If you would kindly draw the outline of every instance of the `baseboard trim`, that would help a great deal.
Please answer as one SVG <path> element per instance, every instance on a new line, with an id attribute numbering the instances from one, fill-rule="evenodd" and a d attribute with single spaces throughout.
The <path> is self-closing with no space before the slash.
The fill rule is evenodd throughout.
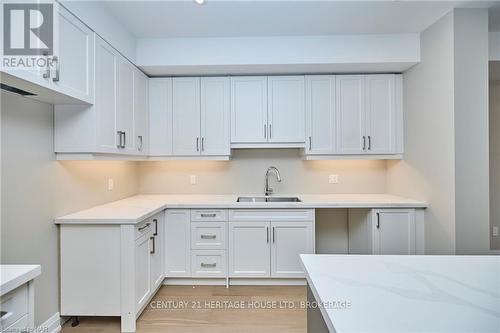
<path id="1" fill-rule="evenodd" d="M 302 278 L 290 278 L 286 279 L 272 278 L 229 278 L 229 285 L 256 285 L 281 286 L 279 285 L 288 286 L 302 286 L 307 284 L 306 279 Z M 192 278 L 166 278 L 163 283 L 165 285 L 226 285 L 226 278 L 198 278 L 200 279 Z"/>
<path id="2" fill-rule="evenodd" d="M 44 329 L 43 332 L 53 333 L 57 333 L 61 331 L 62 330 L 61 325 L 62 325 L 61 318 L 59 312 L 57 312 L 38 327 Z"/>

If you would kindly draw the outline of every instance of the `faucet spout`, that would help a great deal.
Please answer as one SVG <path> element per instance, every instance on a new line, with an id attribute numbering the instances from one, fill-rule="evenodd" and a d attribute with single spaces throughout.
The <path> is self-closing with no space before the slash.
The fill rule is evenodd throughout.
<path id="1" fill-rule="evenodd" d="M 282 179 L 281 178 L 279 171 L 276 167 L 272 166 L 270 166 L 267 170 L 265 176 L 265 196 L 268 196 L 272 194 L 273 193 L 273 189 L 269 186 L 269 177 L 271 173 L 274 173 L 278 182 L 281 182 Z"/>

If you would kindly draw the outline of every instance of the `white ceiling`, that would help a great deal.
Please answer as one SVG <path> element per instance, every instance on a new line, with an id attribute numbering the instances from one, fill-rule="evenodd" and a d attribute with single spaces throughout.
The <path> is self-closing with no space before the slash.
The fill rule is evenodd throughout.
<path id="1" fill-rule="evenodd" d="M 500 4 L 498 1 L 331 1 L 227 1 L 207 0 L 204 5 L 197 5 L 191 0 L 181 1 L 107 1 L 108 7 L 131 33 L 138 38 L 204 37 L 271 36 L 289 36 L 380 33 L 404 33 L 421 32 L 454 7 L 489 7 Z M 500 19 L 497 25 L 500 31 Z"/>

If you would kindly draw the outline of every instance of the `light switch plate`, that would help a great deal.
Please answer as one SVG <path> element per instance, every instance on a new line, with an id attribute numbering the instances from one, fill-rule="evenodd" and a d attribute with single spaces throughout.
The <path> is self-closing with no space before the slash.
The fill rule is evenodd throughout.
<path id="1" fill-rule="evenodd" d="M 338 175 L 334 174 L 330 174 L 328 179 L 330 184 L 337 184 L 338 182 Z"/>
<path id="2" fill-rule="evenodd" d="M 113 178 L 108 178 L 107 187 L 109 191 L 112 191 L 114 188 L 114 182 Z"/>
<path id="3" fill-rule="evenodd" d="M 191 175 L 190 178 L 190 183 L 191 185 L 195 185 L 197 181 L 196 176 L 197 175 Z"/>
<path id="4" fill-rule="evenodd" d="M 493 226 L 492 229 L 492 235 L 495 236 L 499 236 L 499 227 L 497 226 Z"/>

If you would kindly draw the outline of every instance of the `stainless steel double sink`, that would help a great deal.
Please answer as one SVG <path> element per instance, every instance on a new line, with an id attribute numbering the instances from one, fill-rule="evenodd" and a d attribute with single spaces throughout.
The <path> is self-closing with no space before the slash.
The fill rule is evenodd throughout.
<path id="1" fill-rule="evenodd" d="M 259 196 L 257 197 L 239 197 L 237 198 L 237 202 L 251 203 L 263 203 L 267 202 L 272 203 L 280 203 L 299 202 L 303 202 L 297 197 L 273 197 Z"/>

